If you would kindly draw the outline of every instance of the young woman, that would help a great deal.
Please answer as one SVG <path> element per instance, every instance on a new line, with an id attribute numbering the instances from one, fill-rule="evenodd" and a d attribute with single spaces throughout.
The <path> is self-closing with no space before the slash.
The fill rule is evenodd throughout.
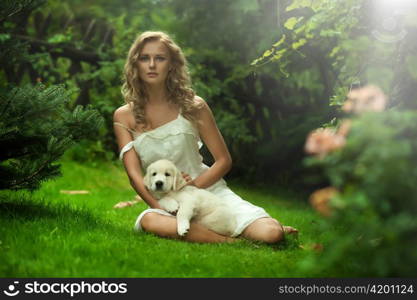
<path id="1" fill-rule="evenodd" d="M 168 159 L 174 162 L 183 173 L 187 183 L 210 191 L 232 204 L 236 212 L 238 227 L 233 237 L 225 237 L 207 229 L 199 224 L 192 223 L 185 240 L 196 242 L 233 242 L 237 236 L 272 244 L 281 241 L 286 233 L 298 232 L 290 226 L 283 226 L 276 220 L 270 217 L 264 210 L 242 199 L 229 189 L 222 177 L 231 169 L 232 159 L 210 109 L 206 102 L 195 94 L 191 88 L 186 61 L 181 50 L 168 35 L 162 32 L 145 32 L 138 37 L 130 48 L 124 70 L 124 82 L 122 90 L 126 103 L 114 112 L 114 129 L 123 162 L 132 186 L 150 207 L 141 213 L 137 219 L 134 229 L 150 232 L 162 237 L 181 238 L 177 233 L 176 218 L 162 209 L 144 185 L 142 171 L 150 164 L 159 159 Z M 203 141 L 216 161 L 209 167 L 203 164 L 199 150 Z"/>

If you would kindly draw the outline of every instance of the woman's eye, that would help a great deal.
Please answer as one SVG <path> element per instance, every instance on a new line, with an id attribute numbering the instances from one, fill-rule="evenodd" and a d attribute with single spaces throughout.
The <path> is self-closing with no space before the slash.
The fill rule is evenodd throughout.
<path id="1" fill-rule="evenodd" d="M 166 175 L 167 177 L 172 175 L 168 174 L 170 173 L 165 173 L 165 177 Z"/>
<path id="2" fill-rule="evenodd" d="M 144 56 L 142 57 L 140 57 L 139 60 L 142 61 L 147 61 L 148 59 L 148 57 Z"/>
<path id="3" fill-rule="evenodd" d="M 163 57 L 156 57 L 156 59 L 160 61 L 164 61 L 166 59 Z"/>

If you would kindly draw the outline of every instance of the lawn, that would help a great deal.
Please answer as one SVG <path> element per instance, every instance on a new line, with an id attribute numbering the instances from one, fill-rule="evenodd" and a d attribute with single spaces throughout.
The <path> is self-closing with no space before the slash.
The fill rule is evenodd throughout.
<path id="1" fill-rule="evenodd" d="M 338 232 L 320 232 L 320 218 L 299 195 L 290 192 L 271 189 L 248 187 L 237 184 L 230 184 L 231 188 L 244 198 L 265 208 L 268 213 L 285 224 L 292 225 L 300 230 L 298 237 L 291 237 L 277 245 L 268 245 L 242 240 L 232 244 L 198 244 L 160 238 L 151 234 L 133 232 L 133 225 L 137 215 L 147 206 L 142 202 L 133 206 L 121 209 L 114 209 L 113 205 L 120 201 L 132 200 L 135 195 L 120 164 L 103 163 L 96 166 L 87 166 L 66 160 L 62 165 L 62 177 L 44 183 L 41 189 L 33 193 L 23 192 L 0 192 L 0 277 L 7 277 L 263 277 L 312 277 L 302 269 L 302 262 L 310 255 L 314 255 L 321 246 L 331 241 L 331 237 Z M 63 190 L 87 190 L 89 194 L 64 194 Z"/>

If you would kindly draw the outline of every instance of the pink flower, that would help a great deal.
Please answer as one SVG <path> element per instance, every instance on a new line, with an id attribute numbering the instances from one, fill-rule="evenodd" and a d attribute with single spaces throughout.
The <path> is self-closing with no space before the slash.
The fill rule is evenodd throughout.
<path id="1" fill-rule="evenodd" d="M 346 141 L 345 136 L 336 133 L 333 129 L 327 128 L 320 128 L 315 130 L 308 135 L 307 140 L 305 146 L 305 151 L 309 154 L 317 155 L 319 158 L 323 158 L 328 153 L 336 150 L 341 148 L 345 145 Z"/>
<path id="2" fill-rule="evenodd" d="M 330 199 L 339 193 L 339 192 L 336 188 L 332 187 L 328 187 L 326 188 L 320 189 L 312 193 L 309 199 L 309 201 L 313 208 L 322 215 L 327 217 L 331 215 L 332 213 L 332 209 L 330 205 L 329 206 Z"/>
<path id="3" fill-rule="evenodd" d="M 345 102 L 342 108 L 343 111 L 348 112 L 359 113 L 372 111 L 379 112 L 384 110 L 387 102 L 387 98 L 379 87 L 371 85 L 369 85 L 362 88 L 353 90 L 348 93 L 348 98 Z"/>
<path id="4" fill-rule="evenodd" d="M 346 119 L 344 120 L 343 120 L 339 127 L 338 132 L 337 130 L 337 135 L 340 135 L 344 137 L 348 137 L 347 136 L 350 130 L 352 122 L 350 119 Z"/>

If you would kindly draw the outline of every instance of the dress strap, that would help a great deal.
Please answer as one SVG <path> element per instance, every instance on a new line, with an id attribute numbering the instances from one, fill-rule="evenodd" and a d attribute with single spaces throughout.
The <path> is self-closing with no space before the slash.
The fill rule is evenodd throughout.
<path id="1" fill-rule="evenodd" d="M 123 160 L 123 157 L 125 153 L 133 148 L 133 141 L 132 141 L 128 143 L 122 148 L 121 152 L 120 150 L 119 159 L 122 160 Z"/>
<path id="2" fill-rule="evenodd" d="M 114 122 L 114 125 L 117 125 L 124 128 L 130 132 L 135 135 L 137 135 L 137 132 L 131 129 L 123 124 L 118 122 Z"/>

